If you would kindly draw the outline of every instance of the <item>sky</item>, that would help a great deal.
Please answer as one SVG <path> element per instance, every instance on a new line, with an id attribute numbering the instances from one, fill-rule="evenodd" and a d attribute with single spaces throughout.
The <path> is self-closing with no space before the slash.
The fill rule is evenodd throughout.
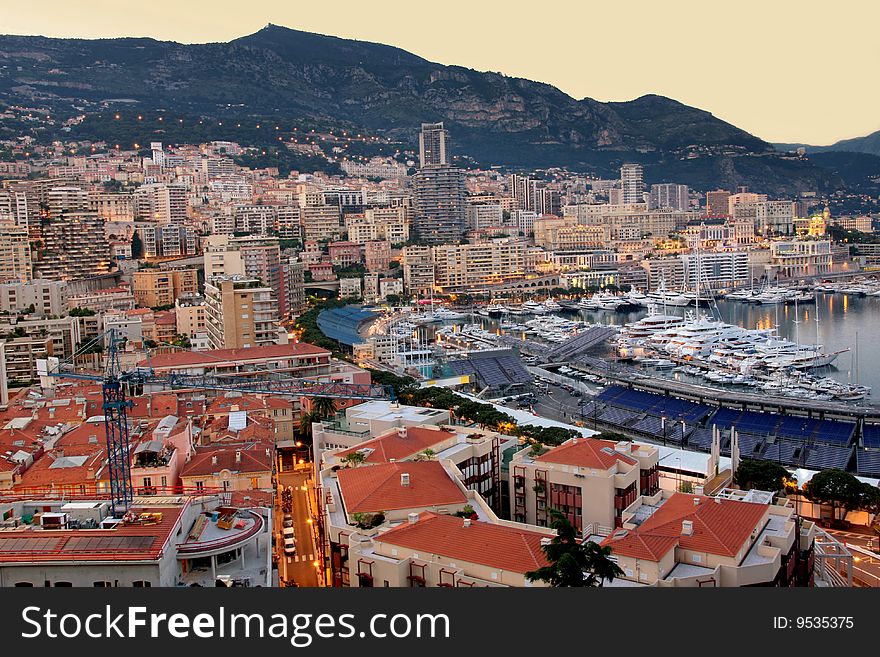
<path id="1" fill-rule="evenodd" d="M 270 23 L 302 30 L 399 46 L 432 61 L 497 72 L 553 84 L 576 98 L 590 97 L 603 101 L 626 101 L 653 92 L 704 109 L 770 142 L 798 142 L 822 145 L 880 130 L 880 86 L 876 82 L 880 60 L 880 3 L 875 0 L 736 0 L 630 0 L 623 2 L 584 0 L 551 0 L 547 2 L 450 0 L 429 3 L 410 0 L 335 0 L 329 3 L 298 0 L 262 0 L 256 3 L 228 0 L 153 0 L 137 3 L 120 0 L 40 0 L 39 4 L 7 0 L 0 14 L 0 33 L 92 38 L 140 35 L 189 43 L 225 41 L 254 32 Z"/>

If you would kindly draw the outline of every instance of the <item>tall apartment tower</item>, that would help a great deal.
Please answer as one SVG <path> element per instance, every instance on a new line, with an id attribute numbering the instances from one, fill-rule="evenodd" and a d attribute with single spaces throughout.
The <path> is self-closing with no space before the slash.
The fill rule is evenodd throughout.
<path id="1" fill-rule="evenodd" d="M 33 272 L 35 277 L 51 280 L 71 280 L 107 273 L 110 268 L 110 249 L 104 231 L 104 221 L 94 213 L 74 213 L 67 215 L 62 215 L 57 218 L 45 217 L 41 224 L 41 245 L 38 259 L 33 262 Z"/>
<path id="2" fill-rule="evenodd" d="M 651 185 L 649 209 L 670 209 L 682 212 L 688 211 L 689 207 L 689 190 L 688 186 L 674 183 L 663 183 Z"/>
<path id="3" fill-rule="evenodd" d="M 423 123 L 421 127 L 421 131 L 419 139 L 420 157 L 420 167 L 449 165 L 449 136 L 448 131 L 444 129 L 444 125 L 441 121 L 440 123 Z"/>
<path id="4" fill-rule="evenodd" d="M 729 211 L 729 203 L 730 193 L 725 190 L 718 190 L 714 191 L 710 191 L 706 193 L 706 216 L 726 216 Z"/>
<path id="5" fill-rule="evenodd" d="M 467 216 L 467 196 L 465 172 L 460 169 L 446 165 L 424 167 L 412 177 L 415 212 L 413 227 L 419 238 L 430 244 L 445 244 L 460 242 Z"/>
<path id="6" fill-rule="evenodd" d="M 237 349 L 286 343 L 286 333 L 278 327 L 278 307 L 271 288 L 266 287 L 256 279 L 243 276 L 217 276 L 208 280 L 205 285 L 205 322 L 211 349 Z"/>
<path id="7" fill-rule="evenodd" d="M 27 225 L 17 225 L 11 216 L 0 216 L 0 283 L 28 283 L 32 278 L 32 267 L 29 238 Z"/>
<path id="8" fill-rule="evenodd" d="M 631 163 L 627 163 L 622 166 L 620 170 L 621 182 L 621 202 L 624 204 L 644 203 L 644 174 L 642 165 Z"/>

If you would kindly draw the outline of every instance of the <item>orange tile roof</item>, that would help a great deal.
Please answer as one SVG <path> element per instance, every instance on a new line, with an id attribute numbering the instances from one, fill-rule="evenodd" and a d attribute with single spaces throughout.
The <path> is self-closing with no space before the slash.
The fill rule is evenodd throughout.
<path id="1" fill-rule="evenodd" d="M 359 444 L 352 448 L 336 454 L 340 459 L 353 452 L 368 449 L 374 450 L 366 456 L 365 463 L 386 463 L 395 460 L 403 460 L 414 456 L 423 451 L 451 438 L 454 434 L 445 431 L 420 427 L 407 427 L 405 438 L 400 436 L 397 429 L 393 429 L 386 434 Z"/>
<path id="2" fill-rule="evenodd" d="M 439 462 L 433 461 L 390 463 L 341 469 L 337 473 L 337 479 L 347 513 L 369 512 L 438 506 L 448 504 L 467 503 L 467 498 Z M 410 485 L 405 487 L 401 483 L 401 476 L 404 472 L 410 474 Z"/>
<path id="3" fill-rule="evenodd" d="M 676 493 L 636 529 L 616 532 L 604 540 L 602 545 L 610 545 L 615 553 L 633 557 L 656 560 L 677 544 L 683 549 L 729 557 L 736 556 L 748 541 L 767 513 L 768 505 L 680 493 Z M 693 533 L 689 535 L 682 534 L 682 523 L 685 519 L 693 522 Z M 693 500 L 700 500 L 696 505 Z"/>
<path id="4" fill-rule="evenodd" d="M 604 470 L 610 469 L 620 462 L 630 465 L 635 465 L 639 462 L 631 456 L 615 451 L 615 442 L 589 438 L 573 438 L 537 457 L 535 461 L 547 463 L 552 463 Z"/>
<path id="5" fill-rule="evenodd" d="M 469 527 L 465 527 L 462 518 L 422 511 L 418 522 L 402 524 L 378 536 L 376 541 L 441 556 L 454 560 L 459 560 L 523 574 L 549 564 L 541 548 L 541 538 L 552 537 L 553 533 L 543 533 L 497 524 L 480 521 L 472 521 Z"/>
<path id="6" fill-rule="evenodd" d="M 221 363 L 312 355 L 330 355 L 329 351 L 307 343 L 290 343 L 285 345 L 271 345 L 239 349 L 230 349 L 210 350 L 197 352 L 189 351 L 182 351 L 157 355 L 152 358 L 152 366 L 157 369 L 166 368 L 201 366 Z M 139 365 L 146 366 L 148 361 L 142 361 Z"/>

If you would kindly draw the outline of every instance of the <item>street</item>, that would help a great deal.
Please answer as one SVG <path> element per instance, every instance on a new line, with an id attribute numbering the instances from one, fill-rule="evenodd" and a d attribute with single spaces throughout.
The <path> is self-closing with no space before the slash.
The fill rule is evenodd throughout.
<path id="1" fill-rule="evenodd" d="M 299 586 L 316 587 L 321 585 L 320 576 L 319 552 L 316 548 L 315 534 L 316 530 L 312 511 L 315 507 L 314 491 L 309 478 L 311 470 L 302 468 L 296 469 L 279 459 L 279 470 L 277 476 L 279 488 L 275 512 L 276 518 L 276 543 L 279 556 L 279 579 L 288 586 L 294 583 Z M 281 489 L 292 487 L 293 497 L 293 507 L 292 511 L 296 540 L 296 555 L 284 555 L 281 533 L 283 516 L 281 505 Z"/>
<path id="2" fill-rule="evenodd" d="M 843 531 L 824 528 L 826 532 L 849 547 L 854 556 L 853 571 L 853 577 L 863 585 L 873 587 L 880 587 L 880 553 L 877 553 L 880 537 L 873 535 L 848 531 Z M 865 553 L 876 553 L 876 557 Z"/>
<path id="3" fill-rule="evenodd" d="M 561 387 L 554 384 L 549 384 L 549 392 L 538 394 L 538 400 L 532 407 L 533 411 L 542 417 L 566 423 L 573 424 L 582 419 L 580 415 L 580 404 L 583 398 L 572 395 Z M 582 418 L 585 422 L 590 418 Z"/>

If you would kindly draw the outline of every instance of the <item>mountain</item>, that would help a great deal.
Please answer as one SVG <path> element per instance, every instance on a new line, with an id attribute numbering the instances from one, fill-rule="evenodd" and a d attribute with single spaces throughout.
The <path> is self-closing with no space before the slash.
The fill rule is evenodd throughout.
<path id="1" fill-rule="evenodd" d="M 444 120 L 452 133 L 455 152 L 478 163 L 525 167 L 561 166 L 611 176 L 624 161 L 643 162 L 648 182 L 679 181 L 701 189 L 747 185 L 758 192 L 783 193 L 839 187 L 841 180 L 806 159 L 778 153 L 770 144 L 706 112 L 654 94 L 626 102 L 603 103 L 589 98 L 575 99 L 550 85 L 461 67 L 437 64 L 395 47 L 314 34 L 271 25 L 255 33 L 229 42 L 191 45 L 140 38 L 85 40 L 22 36 L 0 36 L 0 99 L 8 104 L 44 105 L 60 116 L 99 115 L 109 107 L 135 107 L 138 111 L 163 110 L 180 114 L 228 119 L 269 116 L 278 121 L 314 121 L 375 130 L 414 148 L 420 122 Z M 104 121 L 85 122 L 77 134 L 101 138 L 111 130 Z M 227 120 L 223 135 L 236 139 L 233 123 Z M 162 130 L 139 136 L 162 140 Z"/>
<path id="2" fill-rule="evenodd" d="M 795 150 L 801 147 L 805 148 L 808 153 L 833 152 L 850 152 L 863 153 L 871 155 L 880 156 L 880 130 L 865 136 L 841 140 L 830 145 L 824 146 L 819 146 L 804 144 L 775 144 L 774 146 L 782 150 Z"/>

